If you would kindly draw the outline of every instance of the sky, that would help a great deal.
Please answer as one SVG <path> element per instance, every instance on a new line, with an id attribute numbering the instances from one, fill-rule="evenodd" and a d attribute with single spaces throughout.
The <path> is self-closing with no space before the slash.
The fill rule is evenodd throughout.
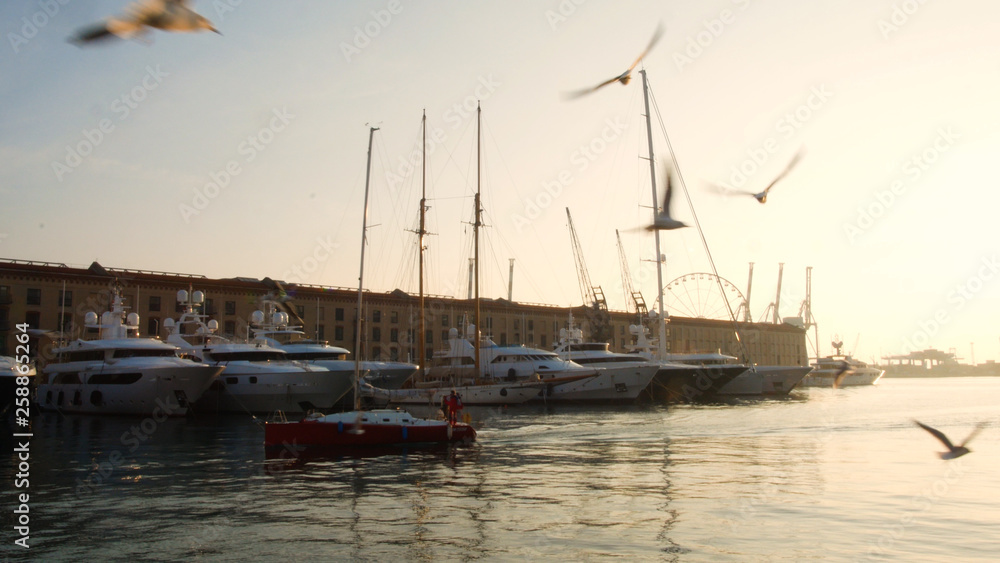
<path id="1" fill-rule="evenodd" d="M 373 141 L 364 286 L 372 291 L 417 290 L 415 234 L 421 187 L 421 115 L 427 115 L 427 292 L 465 297 L 476 184 L 477 102 L 482 106 L 482 296 L 507 297 L 510 260 L 514 259 L 513 300 L 568 306 L 582 303 L 566 211 L 570 209 L 592 284 L 601 286 L 612 309 L 627 310 L 616 229 L 635 286 L 652 309 L 657 293 L 654 241 L 644 229 L 653 217 L 641 69 L 647 71 L 659 199 L 666 164 L 675 164 L 672 214 L 692 227 L 662 233 L 663 279 L 668 313 L 710 308 L 722 298 L 684 275 L 713 271 L 694 216 L 729 295 L 747 292 L 749 263 L 754 264 L 750 309 L 754 319 L 763 318 L 776 298 L 779 264 L 784 264 L 779 316 L 798 317 L 806 292 L 806 267 L 812 267 L 812 307 L 824 356 L 836 336 L 852 354 L 866 360 L 927 348 L 953 350 L 965 362 L 999 359 L 1000 261 L 994 220 L 1000 197 L 991 160 L 1000 150 L 1000 40 L 993 28 L 1000 5 L 979 1 L 795 0 L 632 1 L 360 2 L 204 0 L 191 4 L 222 33 L 152 34 L 80 47 L 67 41 L 77 30 L 124 11 L 124 1 L 20 0 L 0 4 L 0 201 L 0 258 L 29 260 L 233 277 L 246 276 L 332 286 L 357 287 L 369 130 L 377 126 Z M 566 97 L 626 71 L 662 24 L 663 34 L 625 85 L 614 83 L 576 99 Z M 737 190 L 760 191 L 798 154 L 802 157 L 761 204 Z"/>

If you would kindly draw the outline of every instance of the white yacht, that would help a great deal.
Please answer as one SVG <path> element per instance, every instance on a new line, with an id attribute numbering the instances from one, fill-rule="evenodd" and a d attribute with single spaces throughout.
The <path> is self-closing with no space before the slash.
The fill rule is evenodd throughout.
<path id="1" fill-rule="evenodd" d="M 201 411 L 232 413 L 271 413 L 278 410 L 288 413 L 300 413 L 312 410 L 332 409 L 343 396 L 346 378 L 323 367 L 289 359 L 285 351 L 262 343 L 235 343 L 217 335 L 218 321 L 205 321 L 207 316 L 196 312 L 196 307 L 204 303 L 204 293 L 196 290 L 189 296 L 187 291 L 181 289 L 178 293 L 178 301 L 186 307 L 179 320 L 167 319 L 163 324 L 168 333 L 167 341 L 178 346 L 183 354 L 213 365 L 225 367 L 225 372 L 211 388 L 207 390 L 194 407 Z"/>
<path id="2" fill-rule="evenodd" d="M 435 404 L 453 389 L 457 391 L 465 405 L 505 405 L 521 403 L 544 396 L 545 400 L 561 400 L 563 394 L 571 389 L 567 385 L 594 378 L 596 371 L 562 359 L 554 353 L 520 346 L 498 346 L 488 338 L 483 337 L 480 349 L 480 369 L 477 374 L 475 367 L 475 350 L 472 344 L 476 328 L 470 324 L 467 328 L 467 338 L 460 338 L 456 328 L 449 329 L 448 348 L 434 352 L 431 364 L 424 372 L 411 380 L 404 389 L 389 392 L 368 388 L 363 390 L 366 394 L 395 403 Z"/>
<path id="3" fill-rule="evenodd" d="M 734 379 L 717 391 L 717 395 L 786 395 L 800 383 L 813 368 L 809 366 L 769 366 L 753 365 L 747 368 Z M 738 357 L 715 353 L 667 354 L 667 358 L 672 361 L 692 365 L 737 365 Z"/>
<path id="4" fill-rule="evenodd" d="M 269 325 L 263 322 L 268 317 L 264 311 L 255 311 L 251 317 L 254 339 L 284 351 L 290 359 L 309 362 L 326 368 L 335 374 L 346 374 L 345 395 L 353 389 L 355 362 L 346 358 L 351 352 L 344 348 L 330 345 L 327 341 L 307 338 L 301 326 L 289 325 L 288 312 L 272 311 Z M 360 361 L 360 368 L 363 382 L 378 388 L 389 389 L 398 389 L 417 371 L 418 366 L 405 362 L 383 361 Z"/>
<path id="5" fill-rule="evenodd" d="M 856 359 L 849 355 L 840 355 L 840 348 L 837 346 L 837 353 L 817 360 L 812 371 L 802 381 L 803 387 L 838 387 L 876 385 L 884 373 L 882 369 L 870 366 L 866 363 Z M 840 380 L 839 384 L 835 385 L 839 375 Z"/>
<path id="6" fill-rule="evenodd" d="M 43 410 L 55 410 L 67 413 L 144 415 L 160 417 L 185 415 L 191 404 L 199 399 L 223 371 L 223 367 L 177 357 L 178 347 L 154 338 L 138 338 L 139 317 L 135 312 L 126 315 L 122 297 L 116 292 L 113 296 L 112 309 L 102 315 L 100 324 L 96 313 L 90 312 L 85 315 L 85 325 L 100 332 L 97 340 L 78 340 L 54 349 L 56 360 L 41 368 L 42 375 L 37 388 L 37 402 Z"/>
<path id="7" fill-rule="evenodd" d="M 582 330 L 574 327 L 571 316 L 569 329 L 560 329 L 560 340 L 557 344 L 554 351 L 560 358 L 595 369 L 597 373 L 595 377 L 560 385 L 562 398 L 569 400 L 617 401 L 634 401 L 647 389 L 662 366 L 658 363 L 637 354 L 627 354 L 610 352 L 608 343 L 584 342 Z"/>
<path id="8" fill-rule="evenodd" d="M 646 327 L 639 325 L 630 325 L 629 330 L 635 341 L 629 348 L 629 353 L 645 357 L 656 363 L 661 367 L 648 389 L 648 396 L 655 401 L 668 402 L 687 402 L 709 400 L 718 396 L 720 390 L 740 376 L 748 368 L 743 365 L 730 365 L 723 362 L 719 363 L 697 361 L 680 354 L 666 354 L 661 358 L 657 352 L 657 342 L 649 337 Z"/>

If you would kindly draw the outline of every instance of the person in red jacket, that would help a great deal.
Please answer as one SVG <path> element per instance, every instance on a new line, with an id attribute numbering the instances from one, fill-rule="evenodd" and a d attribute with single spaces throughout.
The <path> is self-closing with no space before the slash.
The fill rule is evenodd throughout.
<path id="1" fill-rule="evenodd" d="M 450 395 L 446 399 L 447 407 L 447 413 L 449 421 L 453 426 L 458 421 L 458 411 L 462 410 L 463 408 L 462 402 L 460 397 L 453 388 Z"/>

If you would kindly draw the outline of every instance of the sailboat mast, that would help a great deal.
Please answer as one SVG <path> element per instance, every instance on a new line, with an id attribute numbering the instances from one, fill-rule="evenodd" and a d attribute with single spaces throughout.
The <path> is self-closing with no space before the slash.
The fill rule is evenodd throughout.
<path id="1" fill-rule="evenodd" d="M 367 158 L 363 218 L 360 258 L 360 268 L 357 301 L 355 355 L 354 378 L 354 410 L 360 410 L 359 380 L 360 376 L 360 359 L 363 324 L 363 313 L 362 304 L 364 260 L 367 237 L 368 202 L 370 179 L 372 145 L 374 133 L 379 128 L 371 127 L 370 132 Z"/>
<path id="2" fill-rule="evenodd" d="M 425 226 L 426 196 L 426 113 L 424 110 L 422 122 L 422 191 L 421 195 L 418 238 L 419 266 L 419 305 L 418 328 L 418 359 L 419 373 L 423 376 L 425 365 L 425 349 L 426 345 L 424 299 L 424 237 L 426 233 Z"/>
<path id="3" fill-rule="evenodd" d="M 477 191 L 475 197 L 474 246 L 474 260 L 475 264 L 474 271 L 475 300 L 474 321 L 475 326 L 473 347 L 475 352 L 475 375 L 479 378 L 481 361 L 480 352 L 481 333 L 480 320 L 479 269 L 479 230 L 481 224 L 481 107 L 477 102 Z"/>
<path id="4" fill-rule="evenodd" d="M 663 279 L 659 230 L 653 230 L 654 234 L 657 270 L 658 304 L 658 341 L 657 352 L 660 359 L 664 358 L 666 354 L 666 319 L 664 314 Z M 650 174 L 654 217 L 657 213 L 659 200 L 657 194 L 655 174 L 655 163 L 651 130 L 651 122 L 646 71 L 643 68 L 640 72 L 643 80 L 643 89 L 649 158 Z"/>

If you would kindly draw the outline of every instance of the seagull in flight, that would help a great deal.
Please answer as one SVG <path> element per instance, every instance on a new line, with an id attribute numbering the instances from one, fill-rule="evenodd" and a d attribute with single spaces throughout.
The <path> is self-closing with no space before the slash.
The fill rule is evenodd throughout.
<path id="1" fill-rule="evenodd" d="M 949 452 L 940 452 L 939 455 L 943 460 L 948 460 L 958 458 L 972 451 L 965 446 L 981 431 L 985 424 L 984 422 L 979 423 L 966 439 L 959 446 L 954 446 L 945 434 L 938 430 L 914 420 L 914 423 L 927 431 L 938 439 L 948 448 Z"/>
<path id="2" fill-rule="evenodd" d="M 727 195 L 736 194 L 742 194 L 749 195 L 755 198 L 758 202 L 762 204 L 766 203 L 769 192 L 777 182 L 790 172 L 793 167 L 798 163 L 804 151 L 800 150 L 793 158 L 786 167 L 763 191 L 756 193 L 748 191 L 738 190 L 733 190 L 723 186 L 717 185 L 715 189 L 720 193 Z"/>
<path id="3" fill-rule="evenodd" d="M 673 219 L 670 215 L 670 203 L 672 195 L 671 176 L 669 170 L 665 170 L 666 181 L 665 182 L 665 197 L 663 207 L 655 215 L 653 224 L 646 227 L 647 231 L 662 230 L 670 230 L 687 227 L 685 223 Z"/>
<path id="4" fill-rule="evenodd" d="M 580 97 L 593 92 L 605 86 L 619 81 L 623 85 L 627 85 L 631 79 L 631 73 L 638 64 L 649 52 L 661 37 L 663 30 L 662 23 L 656 30 L 651 40 L 646 48 L 637 58 L 626 71 L 615 77 L 609 79 L 592 88 L 588 88 L 569 93 L 564 96 L 568 99 L 572 99 Z"/>
<path id="5" fill-rule="evenodd" d="M 832 386 L 834 389 L 838 389 L 843 381 L 846 377 L 855 372 L 851 368 L 848 362 L 842 360 L 840 364 L 836 373 L 834 374 L 834 378 Z"/>
<path id="6" fill-rule="evenodd" d="M 114 36 L 126 39 L 144 35 L 150 27 L 173 32 L 192 32 L 207 30 L 221 34 L 205 17 L 193 11 L 188 0 L 141 0 L 127 6 L 123 15 L 109 18 L 102 23 L 82 29 L 71 41 L 82 44 Z"/>

